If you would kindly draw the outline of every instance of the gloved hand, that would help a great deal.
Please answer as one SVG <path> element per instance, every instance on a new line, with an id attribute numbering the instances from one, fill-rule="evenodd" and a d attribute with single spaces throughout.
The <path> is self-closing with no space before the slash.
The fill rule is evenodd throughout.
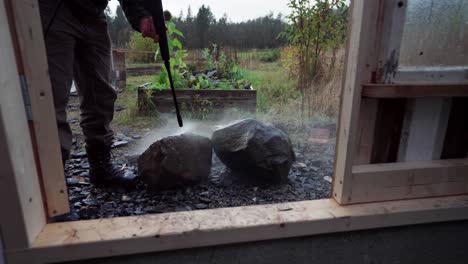
<path id="1" fill-rule="evenodd" d="M 141 32 L 143 37 L 144 37 L 152 38 L 156 44 L 159 40 L 159 36 L 158 36 L 154 27 L 153 18 L 151 17 L 145 17 L 140 20 L 140 32 Z"/>

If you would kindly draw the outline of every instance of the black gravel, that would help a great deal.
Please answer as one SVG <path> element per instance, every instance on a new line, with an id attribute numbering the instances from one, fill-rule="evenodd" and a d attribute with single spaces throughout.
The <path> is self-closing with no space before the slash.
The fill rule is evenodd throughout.
<path id="1" fill-rule="evenodd" d="M 327 198 L 331 195 L 331 177 L 333 172 L 334 152 L 334 142 L 322 145 L 318 144 L 296 143 L 294 145 L 297 160 L 293 165 L 288 182 L 283 184 L 266 186 L 237 181 L 215 156 L 209 181 L 196 186 L 183 189 L 158 192 L 149 192 L 141 182 L 135 191 L 128 192 L 124 189 L 108 188 L 97 188 L 89 183 L 89 164 L 83 149 L 83 142 L 78 135 L 78 139 L 74 141 L 74 149 L 71 160 L 67 162 L 66 173 L 69 195 L 70 207 L 83 219 L 92 219 L 136 215 L 219 208 L 309 200 Z M 137 173 L 135 158 L 127 155 L 135 142 L 142 139 L 140 135 L 131 135 L 127 136 L 119 134 L 117 139 L 120 143 L 114 151 L 115 160 L 126 169 Z"/>

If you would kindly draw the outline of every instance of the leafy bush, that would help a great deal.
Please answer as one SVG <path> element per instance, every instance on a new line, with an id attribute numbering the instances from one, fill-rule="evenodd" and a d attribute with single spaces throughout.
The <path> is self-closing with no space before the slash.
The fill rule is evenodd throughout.
<path id="1" fill-rule="evenodd" d="M 131 51 L 128 55 L 128 62 L 133 64 L 142 63 L 149 63 L 154 62 L 156 52 L 158 47 L 158 43 L 154 43 L 153 39 L 147 38 L 143 38 L 141 33 L 137 32 L 134 32 L 131 37 L 129 46 Z"/>

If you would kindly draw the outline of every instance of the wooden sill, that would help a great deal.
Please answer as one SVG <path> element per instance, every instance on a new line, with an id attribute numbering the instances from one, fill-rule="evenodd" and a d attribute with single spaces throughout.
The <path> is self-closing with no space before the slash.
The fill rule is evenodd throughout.
<path id="1" fill-rule="evenodd" d="M 12 263 L 30 263 L 32 259 L 38 263 L 66 261 L 153 252 L 217 245 L 303 236 L 395 226 L 468 219 L 468 195 L 448 197 L 341 206 L 332 199 L 244 207 L 230 208 L 129 217 L 50 224 L 46 225 L 35 241 L 30 249 L 6 253 Z"/>

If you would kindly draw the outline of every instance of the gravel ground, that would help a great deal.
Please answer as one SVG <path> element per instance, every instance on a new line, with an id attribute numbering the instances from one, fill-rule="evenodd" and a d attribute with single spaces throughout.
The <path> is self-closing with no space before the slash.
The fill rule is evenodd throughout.
<path id="1" fill-rule="evenodd" d="M 74 141 L 72 157 L 66 164 L 66 173 L 70 205 L 78 214 L 82 220 L 87 219 L 106 218 L 124 216 L 206 209 L 298 201 L 328 198 L 331 193 L 331 180 L 333 169 L 335 142 L 333 137 L 335 124 L 323 124 L 319 127 L 325 127 L 331 131 L 332 136 L 328 143 L 316 144 L 309 143 L 306 138 L 302 140 L 297 140 L 292 136 L 297 161 L 293 165 L 290 173 L 288 182 L 280 185 L 268 185 L 258 186 L 251 183 L 240 182 L 231 176 L 228 169 L 214 155 L 212 171 L 208 181 L 196 186 L 183 189 L 158 192 L 149 192 L 142 182 L 135 191 L 128 192 L 123 189 L 109 188 L 98 188 L 89 184 L 89 165 L 83 149 L 82 135 L 77 134 Z M 127 169 L 137 173 L 135 156 L 129 154 L 140 148 L 141 142 L 148 141 L 149 136 L 141 136 L 133 131 L 128 134 L 117 133 L 116 138 L 119 143 L 113 152 L 116 161 Z M 75 119 L 70 120 L 76 134 L 78 124 Z M 277 125 L 288 133 L 287 126 Z M 72 111 L 78 111 L 72 107 L 68 109 Z"/>

